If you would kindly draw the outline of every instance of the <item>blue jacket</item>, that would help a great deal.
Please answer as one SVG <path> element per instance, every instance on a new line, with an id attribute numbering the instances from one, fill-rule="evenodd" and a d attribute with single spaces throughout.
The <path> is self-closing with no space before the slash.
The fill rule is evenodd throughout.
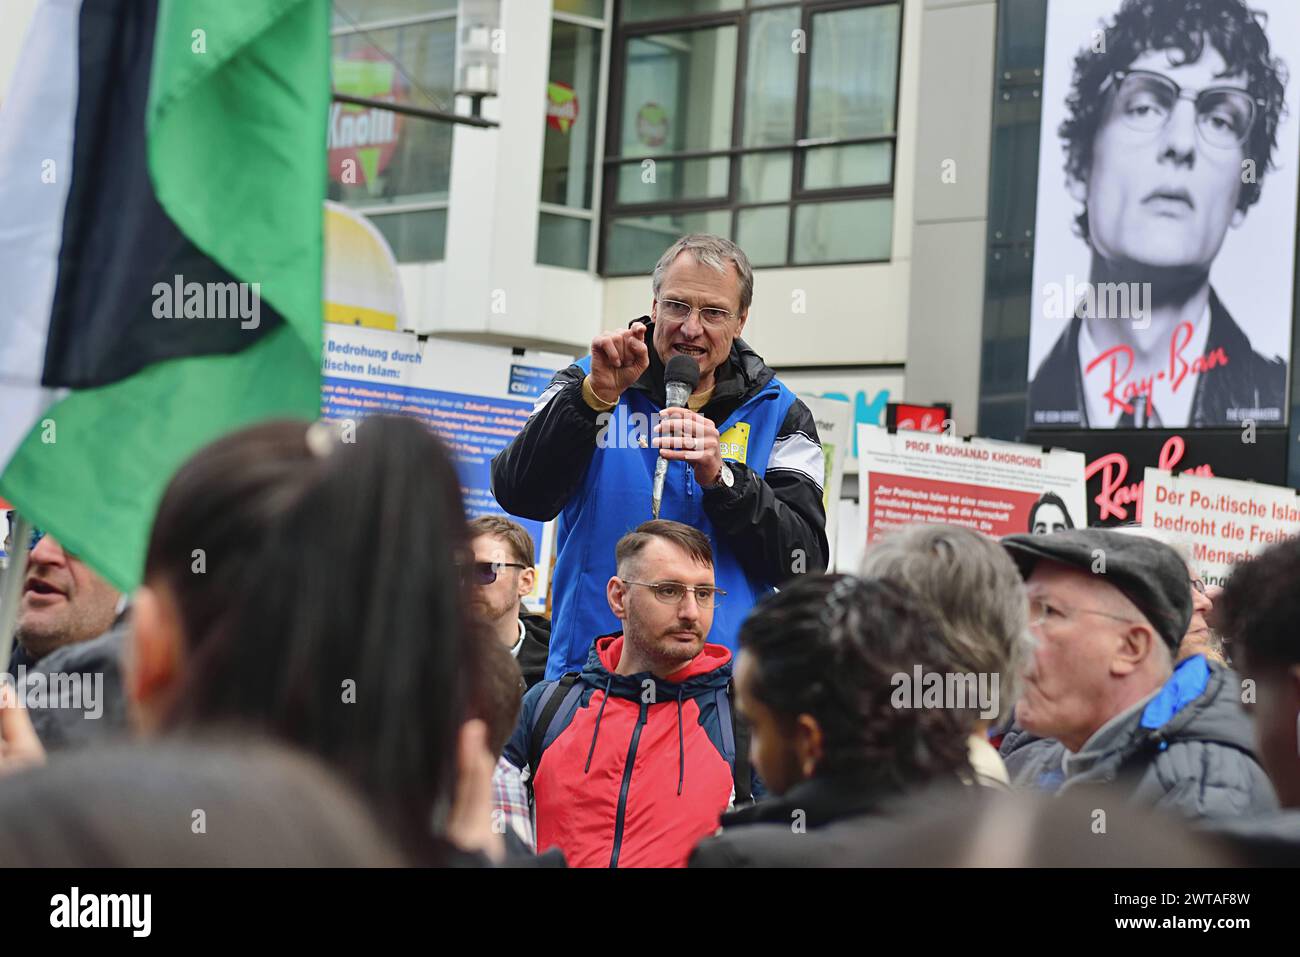
<path id="1" fill-rule="evenodd" d="M 606 582 L 615 572 L 615 546 L 620 537 L 651 518 L 652 477 L 659 451 L 649 447 L 653 416 L 664 406 L 663 365 L 652 346 L 648 371 L 622 395 L 614 411 L 600 417 L 582 398 L 581 384 L 591 367 L 589 356 L 555 375 L 522 432 L 492 462 L 493 493 L 505 511 L 541 521 L 559 515 L 548 680 L 583 667 L 594 637 L 620 629 L 606 599 Z M 716 585 L 727 593 L 718 603 L 709 640 L 735 651 L 739 626 L 757 600 L 794 574 L 823 572 L 828 555 L 823 502 L 824 460 L 812 414 L 747 345 L 737 338 L 728 362 L 719 368 L 713 398 L 700 412 L 716 424 L 735 480 L 733 487 L 702 490 L 687 462 L 669 461 L 660 517 L 683 522 L 704 532 L 713 545 Z"/>

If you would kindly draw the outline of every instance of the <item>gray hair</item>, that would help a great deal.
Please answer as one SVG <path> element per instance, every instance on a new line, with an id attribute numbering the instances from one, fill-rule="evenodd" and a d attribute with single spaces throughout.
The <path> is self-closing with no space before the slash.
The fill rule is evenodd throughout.
<path id="1" fill-rule="evenodd" d="M 932 524 L 910 525 L 868 546 L 861 565 L 861 576 L 888 579 L 909 589 L 936 613 L 941 637 L 955 661 L 974 674 L 999 674 L 999 724 L 1009 717 L 1018 694 L 1021 675 L 1032 649 L 1026 594 L 1017 566 L 995 540 L 963 527 Z"/>
<path id="2" fill-rule="evenodd" d="M 689 251 L 699 263 L 710 267 L 722 274 L 726 274 L 728 262 L 734 264 L 740 278 L 740 312 L 744 313 L 751 304 L 753 295 L 753 270 L 748 258 L 741 248 L 729 239 L 709 234 L 690 234 L 679 239 L 662 255 L 653 272 L 653 293 L 658 298 L 665 272 L 682 252 Z"/>

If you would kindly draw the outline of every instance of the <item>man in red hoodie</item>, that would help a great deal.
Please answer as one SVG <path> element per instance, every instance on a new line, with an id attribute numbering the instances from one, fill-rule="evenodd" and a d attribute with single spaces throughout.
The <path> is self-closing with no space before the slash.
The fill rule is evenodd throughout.
<path id="1" fill-rule="evenodd" d="M 707 643 L 714 607 L 723 594 L 715 588 L 711 547 L 705 535 L 683 524 L 663 520 L 644 523 L 619 541 L 616 549 L 617 573 L 607 584 L 608 602 L 624 631 L 596 639 L 582 672 L 536 685 L 525 697 L 519 724 L 504 756 L 529 774 L 539 852 L 559 846 L 570 866 L 683 866 L 696 841 L 717 831 L 720 814 L 735 802 L 736 738 L 729 692 L 732 653 L 721 645 Z M 747 771 L 741 769 L 740 799 L 748 799 Z"/>

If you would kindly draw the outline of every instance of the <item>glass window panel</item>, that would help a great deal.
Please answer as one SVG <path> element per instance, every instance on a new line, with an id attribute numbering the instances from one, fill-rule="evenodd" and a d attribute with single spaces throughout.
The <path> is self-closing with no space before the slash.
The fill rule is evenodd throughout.
<path id="1" fill-rule="evenodd" d="M 736 242 L 745 252 L 754 267 L 785 265 L 790 207 L 785 206 L 741 210 L 738 212 L 737 235 Z"/>
<path id="2" fill-rule="evenodd" d="M 638 22 L 737 9 L 743 6 L 743 0 L 621 0 L 623 22 Z"/>
<path id="3" fill-rule="evenodd" d="M 804 204 L 797 207 L 793 256 L 794 263 L 805 264 L 828 262 L 885 260 L 890 257 L 891 249 L 893 199 L 883 199 Z"/>
<path id="4" fill-rule="evenodd" d="M 537 261 L 540 264 L 587 270 L 591 230 L 591 221 L 584 219 L 541 212 L 539 219 Z"/>
<path id="5" fill-rule="evenodd" d="M 892 175 L 892 144 L 885 142 L 810 149 L 805 153 L 803 189 L 810 190 L 844 187 L 853 187 L 890 184 Z"/>
<path id="6" fill-rule="evenodd" d="M 731 210 L 723 209 L 700 212 L 669 213 L 643 217 L 616 219 L 609 224 L 605 267 L 607 274 L 650 274 L 663 252 L 684 234 L 699 232 L 710 233 L 730 238 Z"/>
<path id="7" fill-rule="evenodd" d="M 741 158 L 739 197 L 741 203 L 768 202 L 790 199 L 792 172 L 792 153 L 773 152 L 747 155 Z"/>
<path id="8" fill-rule="evenodd" d="M 691 200 L 707 198 L 725 198 L 729 191 L 729 174 L 730 160 L 726 157 L 694 160 L 654 160 L 617 166 L 616 202 L 621 205 L 680 200 Z M 645 162 L 652 162 L 654 166 L 647 166 Z"/>
<path id="9" fill-rule="evenodd" d="M 442 261 L 445 257 L 445 247 L 447 212 L 445 208 L 398 213 L 370 215 L 369 219 L 384 236 L 392 248 L 398 263 L 413 262 Z"/>
<path id="10" fill-rule="evenodd" d="M 339 28 L 436 13 L 455 12 L 457 8 L 457 0 L 332 0 L 333 26 Z"/>
<path id="11" fill-rule="evenodd" d="M 446 200 L 449 180 L 452 136 L 452 125 L 384 111 L 332 103 L 328 136 L 329 198 L 353 205 Z M 359 96 L 450 109 L 452 98 L 455 23 L 449 20 L 372 32 L 373 43 L 361 34 L 334 37 L 332 69 L 334 89 Z M 383 49 L 398 60 L 423 93 L 379 50 Z"/>
<path id="12" fill-rule="evenodd" d="M 583 15 L 599 19 L 604 19 L 605 0 L 554 0 L 554 11 Z"/>
<path id="13" fill-rule="evenodd" d="M 621 155 L 652 156 L 676 151 L 728 149 L 731 144 L 737 41 L 735 26 L 722 27 L 630 38 L 627 42 L 625 86 L 622 109 Z"/>
<path id="14" fill-rule="evenodd" d="M 894 132 L 899 24 L 899 6 L 887 5 L 828 12 L 813 15 L 810 43 L 808 137 L 855 137 Z"/>
<path id="15" fill-rule="evenodd" d="M 552 31 L 549 80 L 546 101 L 541 198 L 543 202 L 587 209 L 591 208 L 595 149 L 596 106 L 600 67 L 600 30 L 554 21 Z"/>
<path id="16" fill-rule="evenodd" d="M 794 142 L 795 110 L 800 54 L 793 51 L 792 32 L 800 26 L 800 9 L 794 7 L 752 14 L 750 18 L 744 99 L 743 141 L 745 146 L 787 144 Z"/>

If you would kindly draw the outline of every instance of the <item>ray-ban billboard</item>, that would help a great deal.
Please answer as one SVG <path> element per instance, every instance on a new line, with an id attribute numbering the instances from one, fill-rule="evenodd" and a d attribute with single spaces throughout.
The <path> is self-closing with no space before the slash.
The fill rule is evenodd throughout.
<path id="1" fill-rule="evenodd" d="M 1300 127 L 1292 71 L 1300 59 L 1300 4 L 1292 0 L 1049 0 L 1045 51 L 1029 366 L 1028 426 L 1032 429 L 1192 428 L 1285 425 L 1292 320 Z"/>

